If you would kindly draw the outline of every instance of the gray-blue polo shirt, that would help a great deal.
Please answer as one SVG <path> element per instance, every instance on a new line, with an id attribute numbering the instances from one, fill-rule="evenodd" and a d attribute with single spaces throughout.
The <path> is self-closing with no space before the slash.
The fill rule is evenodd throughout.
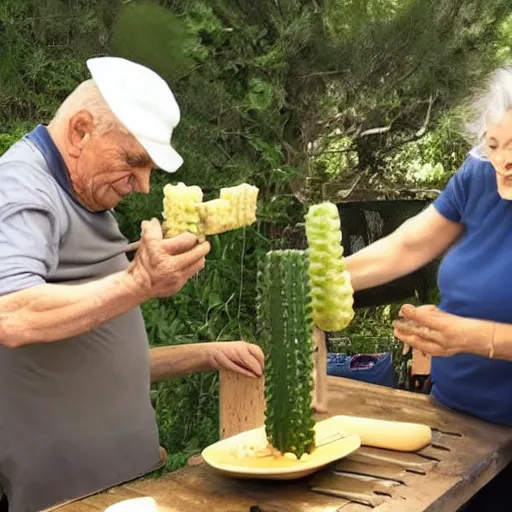
<path id="1" fill-rule="evenodd" d="M 0 347 L 0 484 L 8 498 L 10 512 L 36 512 L 60 503 L 85 496 L 148 473 L 160 465 L 158 436 L 155 414 L 150 402 L 150 368 L 148 343 L 140 308 L 135 309 L 83 335 L 56 342 L 30 345 L 15 349 Z M 0 296 L 45 283 L 58 283 L 72 286 L 94 280 L 125 269 L 129 263 L 123 248 L 127 243 L 110 211 L 93 213 L 81 206 L 72 195 L 64 163 L 45 126 L 39 126 L 0 157 Z"/>

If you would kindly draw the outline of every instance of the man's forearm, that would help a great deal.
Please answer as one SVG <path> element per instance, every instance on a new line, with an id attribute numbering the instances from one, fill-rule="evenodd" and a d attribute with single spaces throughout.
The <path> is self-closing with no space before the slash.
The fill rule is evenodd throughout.
<path id="1" fill-rule="evenodd" d="M 199 372 L 215 370 L 210 355 L 210 343 L 195 343 L 193 344 L 158 347 L 150 348 L 151 378 L 151 382 L 154 383 Z"/>
<path id="2" fill-rule="evenodd" d="M 15 347 L 27 344 L 57 341 L 85 333 L 107 321 L 123 314 L 137 306 L 145 300 L 141 290 L 127 272 L 121 272 L 92 282 L 78 285 L 44 284 L 9 294 L 0 297 L 0 345 Z"/>

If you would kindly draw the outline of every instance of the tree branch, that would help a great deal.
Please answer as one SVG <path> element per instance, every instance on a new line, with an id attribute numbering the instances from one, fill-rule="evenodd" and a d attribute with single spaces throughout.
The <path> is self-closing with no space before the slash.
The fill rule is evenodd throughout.
<path id="1" fill-rule="evenodd" d="M 426 136 L 427 131 L 425 130 L 420 136 L 416 135 L 417 132 L 412 136 L 408 138 L 402 140 L 397 143 L 387 147 L 383 148 L 383 150 L 379 152 L 381 155 L 385 155 L 390 152 L 399 148 L 409 143 L 414 142 L 420 140 L 425 134 Z"/>
<path id="2" fill-rule="evenodd" d="M 355 151 L 355 149 L 353 146 L 353 144 L 349 145 L 351 146 L 342 149 L 334 150 L 326 150 L 322 151 L 319 153 L 320 155 L 329 154 L 341 154 L 353 151 Z"/>
<path id="3" fill-rule="evenodd" d="M 391 130 L 393 122 L 397 119 L 395 118 L 390 125 L 389 125 L 385 127 L 379 127 L 368 129 L 360 133 L 357 137 L 361 138 L 367 136 L 372 135 L 376 135 L 388 132 Z"/>
<path id="4" fill-rule="evenodd" d="M 365 174 L 367 173 L 368 169 L 369 168 L 367 168 L 363 170 L 358 176 L 347 193 L 343 196 L 343 200 L 348 198 L 352 193 L 355 189 L 356 187 L 362 179 Z"/>
<path id="5" fill-rule="evenodd" d="M 311 74 L 303 75 L 299 76 L 299 78 L 308 78 L 320 76 L 332 76 L 338 74 L 340 74 L 344 72 L 343 70 L 333 70 L 329 71 L 320 71 L 309 73 Z"/>
<path id="6" fill-rule="evenodd" d="M 435 101 L 431 94 L 430 95 L 426 118 L 422 126 L 415 134 L 416 137 L 422 137 L 425 133 L 430 120 L 431 112 L 434 101 Z"/>

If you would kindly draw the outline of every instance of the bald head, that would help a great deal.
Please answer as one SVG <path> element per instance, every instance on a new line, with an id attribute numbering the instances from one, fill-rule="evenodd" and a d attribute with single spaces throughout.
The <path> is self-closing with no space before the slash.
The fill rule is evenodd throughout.
<path id="1" fill-rule="evenodd" d="M 111 131 L 118 131 L 127 134 L 129 133 L 121 124 L 113 113 L 104 99 L 94 81 L 91 79 L 83 82 L 66 98 L 57 111 L 50 125 L 56 127 L 65 127 L 73 117 L 80 112 L 87 112 L 91 115 L 93 123 L 93 131 L 90 135 L 99 135 Z"/>

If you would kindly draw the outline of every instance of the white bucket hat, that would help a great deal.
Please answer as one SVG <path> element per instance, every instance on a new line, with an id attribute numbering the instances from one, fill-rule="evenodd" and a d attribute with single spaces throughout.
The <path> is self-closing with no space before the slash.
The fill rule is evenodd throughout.
<path id="1" fill-rule="evenodd" d="M 163 170 L 172 173 L 176 171 L 183 163 L 183 159 L 170 144 L 173 131 L 180 121 L 180 112 L 179 107 L 171 90 L 165 81 L 155 72 L 144 66 L 119 57 L 99 57 L 87 60 L 87 66 L 100 92 L 114 114 L 124 126 L 137 140 L 145 149 L 155 164 Z"/>

